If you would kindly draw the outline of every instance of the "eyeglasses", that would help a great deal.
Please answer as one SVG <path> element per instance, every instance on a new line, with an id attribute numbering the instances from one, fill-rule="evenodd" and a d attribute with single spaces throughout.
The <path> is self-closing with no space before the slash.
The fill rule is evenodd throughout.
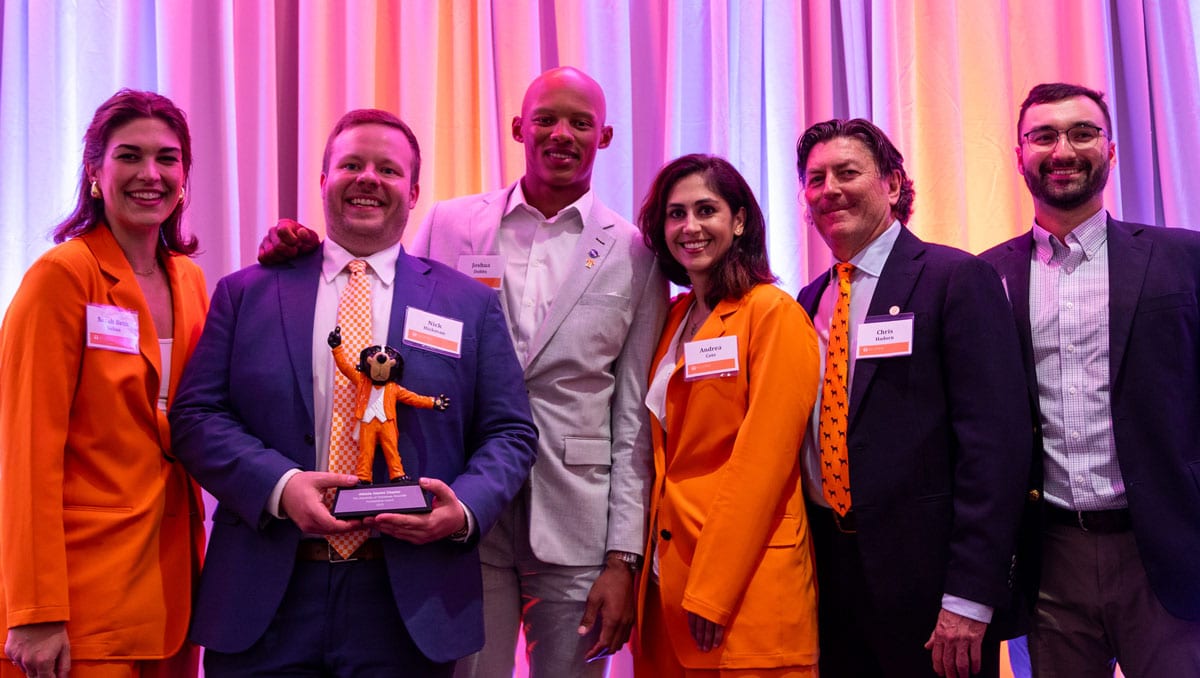
<path id="1" fill-rule="evenodd" d="M 1067 140 L 1074 149 L 1079 150 L 1090 148 L 1097 144 L 1099 139 L 1107 136 L 1103 129 L 1088 123 L 1079 123 L 1067 129 L 1060 130 L 1049 127 L 1041 127 L 1025 133 L 1022 137 L 1030 146 L 1040 150 L 1050 150 L 1057 145 L 1060 135 L 1066 135 Z"/>

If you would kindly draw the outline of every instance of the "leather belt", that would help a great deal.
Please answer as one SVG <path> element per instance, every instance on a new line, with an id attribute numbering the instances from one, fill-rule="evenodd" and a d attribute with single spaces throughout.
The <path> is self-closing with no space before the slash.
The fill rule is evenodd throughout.
<path id="1" fill-rule="evenodd" d="M 808 507 L 811 521 L 814 513 L 820 513 L 826 515 L 831 521 L 836 529 L 843 534 L 857 534 L 857 519 L 856 514 L 853 508 L 848 511 L 845 516 L 839 516 L 836 511 L 808 501 Z"/>
<path id="2" fill-rule="evenodd" d="M 1044 515 L 1047 522 L 1059 525 L 1074 527 L 1087 532 L 1102 534 L 1112 534 L 1126 532 L 1132 530 L 1132 521 L 1128 508 L 1108 510 L 1088 511 L 1077 511 L 1046 505 L 1044 509 Z"/>
<path id="3" fill-rule="evenodd" d="M 382 559 L 384 555 L 381 538 L 371 538 L 362 543 L 350 557 L 343 559 L 338 554 L 325 539 L 302 539 L 299 544 L 296 557 L 298 561 L 332 562 L 347 562 L 357 560 L 375 560 Z"/>

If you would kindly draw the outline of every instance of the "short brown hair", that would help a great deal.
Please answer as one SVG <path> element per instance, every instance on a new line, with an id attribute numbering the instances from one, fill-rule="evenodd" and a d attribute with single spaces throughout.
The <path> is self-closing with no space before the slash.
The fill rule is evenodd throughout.
<path id="1" fill-rule="evenodd" d="M 415 135 L 409 126 L 392 113 L 379 109 L 357 109 L 344 114 L 337 122 L 328 136 L 323 155 L 322 166 L 322 175 L 328 172 L 333 142 L 342 132 L 354 127 L 370 124 L 377 124 L 395 128 L 401 131 L 409 142 L 413 153 L 411 184 L 415 186 L 419 183 L 419 174 L 421 162 L 419 145 Z"/>

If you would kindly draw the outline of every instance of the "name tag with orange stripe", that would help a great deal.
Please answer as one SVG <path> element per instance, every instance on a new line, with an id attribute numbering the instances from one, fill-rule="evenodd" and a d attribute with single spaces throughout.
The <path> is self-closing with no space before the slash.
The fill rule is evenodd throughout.
<path id="1" fill-rule="evenodd" d="M 498 291 L 502 286 L 503 275 L 506 265 L 506 258 L 502 255 L 489 255 L 467 254 L 459 257 L 458 266 L 458 271 Z"/>
<path id="2" fill-rule="evenodd" d="M 139 353 L 139 323 L 137 311 L 108 305 L 88 304 L 86 308 L 87 330 L 87 347 L 92 348 L 134 354 Z"/>
<path id="3" fill-rule="evenodd" d="M 912 351 L 913 330 L 915 315 L 911 313 L 899 313 L 895 315 L 866 317 L 858 329 L 857 338 L 856 359 L 871 358 L 884 358 L 911 355 Z"/>
<path id="4" fill-rule="evenodd" d="M 404 344 L 447 355 L 457 358 L 461 357 L 461 346 L 463 322 L 431 313 L 410 306 L 406 309 L 403 339 Z"/>
<path id="5" fill-rule="evenodd" d="M 689 381 L 704 378 L 729 376 L 737 374 L 740 368 L 738 356 L 737 335 L 732 335 L 684 343 L 684 378 Z"/>

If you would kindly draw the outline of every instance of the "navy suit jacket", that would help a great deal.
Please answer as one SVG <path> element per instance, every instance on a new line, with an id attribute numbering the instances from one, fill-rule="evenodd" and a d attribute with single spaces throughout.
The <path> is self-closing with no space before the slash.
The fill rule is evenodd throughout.
<path id="1" fill-rule="evenodd" d="M 1154 227 L 1118 221 L 1109 216 L 1107 230 L 1109 276 L 1111 415 L 1117 454 L 1139 551 L 1153 590 L 1165 608 L 1176 617 L 1200 621 L 1200 310 L 1197 299 L 1200 288 L 1200 233 L 1183 229 Z M 1030 267 L 1033 237 L 1027 232 L 980 255 L 997 269 L 1005 283 L 1022 349 L 1030 401 L 1039 406 L 1029 310 Z M 1034 447 L 1035 480 L 1040 484 L 1043 453 L 1039 435 Z"/>
<path id="2" fill-rule="evenodd" d="M 284 597 L 302 533 L 291 521 L 271 518 L 265 507 L 277 480 L 289 469 L 315 470 L 312 370 L 313 319 L 322 259 L 321 250 L 278 267 L 251 266 L 222 279 L 216 287 L 204 332 L 183 376 L 170 416 L 174 451 L 201 484 L 219 500 L 191 627 L 193 641 L 222 652 L 244 651 L 261 637 Z M 446 267 L 401 253 L 397 262 L 388 344 L 399 349 L 405 360 L 404 386 L 421 394 L 447 394 L 451 404 L 447 412 L 403 407 L 397 414 L 400 450 L 409 474 L 444 479 L 473 513 L 479 531 L 488 529 L 528 477 L 536 440 L 524 384 L 495 292 Z M 384 536 L 383 544 L 395 602 L 417 647 L 433 661 L 448 662 L 481 648 L 483 639 L 480 567 L 476 546 L 442 542 L 419 546 Z M 401 344 L 405 310 L 410 306 L 464 322 L 460 359 Z"/>
<path id="3" fill-rule="evenodd" d="M 1020 371 L 1019 349 L 999 278 L 984 261 L 959 250 L 924 242 L 903 227 L 883 268 L 867 316 L 887 316 L 892 308 L 915 314 L 912 354 L 904 357 L 857 359 L 852 381 L 847 436 L 851 487 L 863 572 L 878 610 L 897 625 L 916 624 L 932 632 L 944 592 L 1003 610 L 1011 603 L 1013 553 L 1029 468 L 1030 416 Z M 814 318 L 821 295 L 830 278 L 827 272 L 801 290 L 798 300 Z"/>

